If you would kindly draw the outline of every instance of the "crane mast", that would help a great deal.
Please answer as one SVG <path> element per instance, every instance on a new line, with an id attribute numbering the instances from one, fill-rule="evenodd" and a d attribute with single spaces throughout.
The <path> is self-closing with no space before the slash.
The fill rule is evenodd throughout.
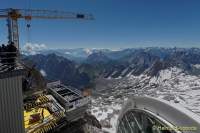
<path id="1" fill-rule="evenodd" d="M 0 9 L 0 18 L 5 18 L 7 19 L 8 33 L 8 37 L 9 43 L 14 43 L 15 47 L 16 47 L 18 52 L 19 52 L 19 40 L 18 23 L 18 19 L 23 19 L 27 20 L 36 19 L 73 19 L 88 20 L 92 20 L 94 19 L 92 15 L 90 14 L 86 14 L 69 12 L 53 10 L 29 9 L 14 9 L 11 8 L 7 9 Z"/>

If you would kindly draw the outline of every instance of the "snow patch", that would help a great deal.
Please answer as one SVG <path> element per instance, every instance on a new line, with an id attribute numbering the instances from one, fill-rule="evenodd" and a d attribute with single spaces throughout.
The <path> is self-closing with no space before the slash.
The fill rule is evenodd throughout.
<path id="1" fill-rule="evenodd" d="M 143 74 L 138 76 L 130 75 L 120 79 L 109 77 L 109 79 L 106 79 L 106 83 L 105 86 L 109 86 L 107 90 L 104 89 L 101 97 L 98 97 L 92 100 L 92 113 L 96 116 L 98 120 L 104 120 L 109 121 L 110 127 L 103 127 L 103 130 L 107 132 L 112 133 L 116 132 L 116 125 L 119 113 L 116 111 L 120 111 L 124 101 L 128 99 L 128 97 L 139 96 L 148 96 L 166 100 L 177 105 L 180 105 L 199 115 L 200 115 L 200 76 L 190 75 L 186 73 L 181 69 L 176 67 L 172 67 L 164 70 L 161 70 L 158 75 L 153 77 Z"/>
<path id="2" fill-rule="evenodd" d="M 198 69 L 200 69 L 200 64 L 196 64 L 192 66 Z"/>
<path id="3" fill-rule="evenodd" d="M 71 53 L 67 51 L 64 53 L 70 55 Z"/>

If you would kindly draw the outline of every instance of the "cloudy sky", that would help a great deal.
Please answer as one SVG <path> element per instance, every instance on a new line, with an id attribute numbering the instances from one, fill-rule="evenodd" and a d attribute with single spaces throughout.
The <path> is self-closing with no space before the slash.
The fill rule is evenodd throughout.
<path id="1" fill-rule="evenodd" d="M 91 21 L 65 20 L 32 20 L 29 35 L 30 33 L 30 43 L 40 45 L 44 44 L 49 48 L 81 48 L 79 47 L 88 48 L 114 48 L 141 47 L 161 46 L 162 47 L 171 47 L 175 46 L 180 47 L 200 47 L 200 0 L 1 0 L 0 8 L 25 8 L 48 9 L 52 9 L 76 12 L 91 13 L 95 16 L 95 20 Z M 25 45 L 28 39 L 26 27 L 26 23 L 23 19 L 19 21 L 20 29 L 20 41 L 21 49 Z M 6 43 L 7 31 L 5 19 L 1 19 L 0 24 L 0 43 Z"/>

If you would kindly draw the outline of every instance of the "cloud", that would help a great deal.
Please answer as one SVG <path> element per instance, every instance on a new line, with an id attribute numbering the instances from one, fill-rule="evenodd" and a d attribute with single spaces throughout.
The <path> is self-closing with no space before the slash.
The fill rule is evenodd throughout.
<path id="1" fill-rule="evenodd" d="M 42 75 L 42 76 L 46 77 L 47 76 L 46 72 L 42 69 L 41 68 L 40 72 Z"/>
<path id="2" fill-rule="evenodd" d="M 47 48 L 45 44 L 40 44 L 34 43 L 36 44 L 30 43 L 26 43 L 23 48 L 23 52 L 24 51 L 28 54 L 29 54 L 33 55 L 38 53 L 39 51 L 47 49 Z"/>
<path id="3" fill-rule="evenodd" d="M 92 54 L 94 52 L 90 49 L 86 49 L 88 48 L 84 49 L 85 53 L 88 55 Z"/>

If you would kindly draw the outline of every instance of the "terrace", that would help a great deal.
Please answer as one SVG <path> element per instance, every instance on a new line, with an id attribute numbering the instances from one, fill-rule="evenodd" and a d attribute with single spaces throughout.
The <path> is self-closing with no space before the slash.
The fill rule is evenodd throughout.
<path id="1" fill-rule="evenodd" d="M 49 91 L 60 103 L 65 109 L 67 111 L 65 111 L 67 118 L 68 121 L 77 119 L 76 120 L 84 115 L 84 114 L 88 108 L 88 106 L 90 102 L 90 97 L 88 96 L 83 96 L 81 91 L 78 90 L 72 87 L 66 86 L 60 83 L 60 81 L 58 81 L 56 82 L 48 83 L 47 86 Z"/>

